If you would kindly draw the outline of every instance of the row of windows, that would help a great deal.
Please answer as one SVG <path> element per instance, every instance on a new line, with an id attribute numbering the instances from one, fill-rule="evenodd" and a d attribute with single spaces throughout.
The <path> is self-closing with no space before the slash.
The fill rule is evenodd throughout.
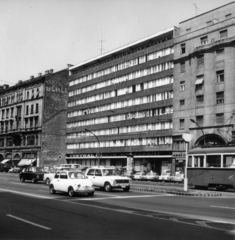
<path id="1" fill-rule="evenodd" d="M 81 149 L 92 148 L 96 148 L 103 147 L 101 148 L 112 147 L 116 147 L 135 146 L 140 146 L 157 145 L 172 144 L 172 137 L 158 137 L 154 138 L 141 138 L 135 139 L 121 140 L 101 141 L 99 147 L 99 143 L 96 141 L 97 142 L 79 143 L 67 144 L 67 149 Z"/>
<path id="2" fill-rule="evenodd" d="M 226 29 L 219 31 L 219 39 L 227 38 L 228 36 L 228 30 Z M 209 43 L 208 36 L 204 36 L 200 38 L 200 41 L 201 45 L 204 45 Z M 181 54 L 185 54 L 186 52 L 186 44 L 184 43 L 180 45 L 181 50 Z M 210 40 L 211 42 L 212 43 L 217 39 L 213 38 Z"/>
<path id="3" fill-rule="evenodd" d="M 25 114 L 27 115 L 30 114 L 39 113 L 39 104 L 37 103 L 36 103 L 34 108 L 34 104 L 31 104 L 31 106 L 27 105 L 26 106 L 26 110 Z"/>
<path id="4" fill-rule="evenodd" d="M 219 114 L 215 114 L 215 123 L 218 124 L 223 124 L 224 122 L 224 113 L 217 113 Z M 196 116 L 196 122 L 200 125 L 198 126 L 203 126 L 204 122 L 204 116 L 200 115 L 202 116 Z M 185 129 L 185 119 L 179 119 L 179 129 Z"/>
<path id="5" fill-rule="evenodd" d="M 170 69 L 174 67 L 173 62 L 167 62 L 165 63 L 159 64 L 146 69 L 141 70 L 117 77 L 116 77 L 112 79 L 101 82 L 82 88 L 77 89 L 69 92 L 69 97 L 83 93 L 97 89 L 103 88 L 111 85 L 120 83 L 126 81 L 138 78 L 152 74 Z"/>
<path id="6" fill-rule="evenodd" d="M 110 135 L 117 134 L 132 133 L 146 131 L 150 131 L 150 130 L 154 131 L 155 130 L 172 129 L 172 122 L 170 121 L 164 121 L 166 122 L 161 122 L 148 124 L 144 124 L 131 126 L 122 127 L 118 128 L 102 129 L 98 130 L 94 130 L 93 133 L 98 136 L 103 135 Z M 72 133 L 68 134 L 67 137 L 68 139 L 73 138 L 79 138 L 91 136 L 89 135 L 91 134 L 85 131 L 84 132 Z"/>
<path id="7" fill-rule="evenodd" d="M 111 91 L 95 95 L 85 98 L 79 99 L 75 101 L 72 101 L 77 103 L 75 104 L 77 105 L 85 104 L 87 103 L 96 101 L 110 98 L 114 97 L 119 96 L 130 93 L 141 91 L 148 89 L 165 85 L 173 83 L 173 76 L 169 77 L 158 79 L 143 83 L 127 87 Z M 72 104 L 72 102 L 70 102 L 69 102 L 68 106 L 70 107 Z"/>
<path id="8" fill-rule="evenodd" d="M 72 86 L 96 78 L 118 71 L 140 64 L 144 63 L 144 62 L 153 60 L 157 58 L 165 56 L 174 53 L 174 48 L 172 47 L 170 48 L 168 48 L 146 55 L 127 61 L 113 66 L 97 72 L 89 74 L 79 78 L 72 81 L 70 81 L 69 86 Z"/>
<path id="9" fill-rule="evenodd" d="M 156 94 L 146 96 L 122 101 L 108 104 L 90 108 L 82 110 L 74 111 L 68 113 L 68 117 L 78 116 L 95 113 L 111 110 L 128 107 L 138 105 L 154 102 L 160 101 L 173 98 L 173 91 L 166 91 L 168 92 L 164 92 Z"/>
<path id="10" fill-rule="evenodd" d="M 39 142 L 38 140 L 38 136 L 36 135 L 30 135 L 26 136 L 23 136 L 22 140 L 21 138 L 15 139 L 11 137 L 7 137 L 6 140 L 4 138 L 0 138 L 0 147 L 7 147 L 5 146 L 9 147 L 14 145 L 13 144 L 16 146 L 28 146 L 33 145 L 37 146 Z"/>
<path id="11" fill-rule="evenodd" d="M 16 106 L 18 107 L 13 107 L 0 110 L 0 115 L 1 119 L 3 119 L 14 118 L 15 116 L 15 115 L 20 117 L 21 115 L 22 106 Z"/>
<path id="12" fill-rule="evenodd" d="M 24 97 L 23 91 L 22 91 L 15 93 L 9 95 L 4 97 L 0 98 L 0 106 L 3 106 L 23 101 L 24 100 L 22 99 L 27 99 L 25 100 L 31 99 L 38 98 L 40 93 L 39 88 L 36 88 L 29 91 L 29 89 L 26 93 L 26 94 L 25 98 Z"/>
<path id="13" fill-rule="evenodd" d="M 128 120 L 132 119 L 139 118 L 149 117 L 162 115 L 166 114 L 170 114 L 173 113 L 173 107 L 171 106 L 167 106 L 169 107 L 164 107 L 153 109 L 152 109 L 141 111 L 134 112 L 126 114 L 114 115 L 109 117 L 109 122 L 113 122 L 117 121 Z M 72 117 L 79 116 L 79 111 L 76 111 L 68 113 L 68 117 Z"/>
<path id="14" fill-rule="evenodd" d="M 10 120 L 11 121 L 5 121 L 1 122 L 0 127 L 0 131 L 1 133 L 6 132 L 13 130 L 19 129 L 20 124 L 21 120 L 15 122 Z M 34 128 L 38 127 L 38 123 L 39 119 L 38 117 L 32 117 L 28 118 L 25 118 L 25 122 L 24 123 L 25 129 Z"/>

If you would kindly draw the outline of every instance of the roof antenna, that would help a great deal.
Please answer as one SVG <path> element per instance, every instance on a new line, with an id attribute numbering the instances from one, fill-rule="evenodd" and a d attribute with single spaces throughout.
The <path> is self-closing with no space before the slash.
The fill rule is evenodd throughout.
<path id="1" fill-rule="evenodd" d="M 199 9 L 196 4 L 192 4 L 195 6 L 196 17 L 197 15 L 197 10 L 199 10 Z"/>
<path id="2" fill-rule="evenodd" d="M 103 42 L 106 41 L 102 39 L 99 41 L 101 44 L 100 52 L 102 56 L 103 53 Z"/>

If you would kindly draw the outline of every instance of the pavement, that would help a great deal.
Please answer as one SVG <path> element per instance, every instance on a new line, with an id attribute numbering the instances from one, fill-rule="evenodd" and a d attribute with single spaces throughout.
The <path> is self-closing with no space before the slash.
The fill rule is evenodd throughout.
<path id="1" fill-rule="evenodd" d="M 235 197 L 235 191 L 227 192 L 229 191 L 220 191 L 200 190 L 190 188 L 186 191 L 184 191 L 184 185 L 181 183 L 158 182 L 142 181 L 132 181 L 131 188 L 132 191 L 142 192 L 146 192 L 161 193 L 179 195 L 183 196 L 196 197 Z"/>

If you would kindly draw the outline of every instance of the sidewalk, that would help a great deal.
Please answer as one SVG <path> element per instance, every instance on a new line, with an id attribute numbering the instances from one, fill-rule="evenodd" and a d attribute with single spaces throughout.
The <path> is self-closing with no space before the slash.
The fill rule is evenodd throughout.
<path id="1" fill-rule="evenodd" d="M 184 187 L 182 183 L 175 183 L 157 182 L 153 182 L 147 181 L 149 182 L 139 181 L 132 181 L 131 188 L 132 191 L 145 192 L 159 193 L 170 194 L 187 196 L 196 197 L 220 197 L 227 196 L 227 197 L 231 196 L 235 197 L 235 192 L 222 192 L 214 191 L 202 190 L 188 189 L 188 191 L 184 191 Z"/>

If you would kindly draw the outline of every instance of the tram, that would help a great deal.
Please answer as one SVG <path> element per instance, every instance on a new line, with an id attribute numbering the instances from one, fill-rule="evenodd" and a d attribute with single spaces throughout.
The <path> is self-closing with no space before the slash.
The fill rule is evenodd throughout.
<path id="1" fill-rule="evenodd" d="M 205 187 L 209 189 L 220 190 L 235 190 L 235 146 L 221 147 L 216 147 L 207 147 L 206 148 L 202 147 L 193 149 L 188 152 L 188 163 L 187 170 L 188 184 L 196 188 L 201 187 Z"/>

